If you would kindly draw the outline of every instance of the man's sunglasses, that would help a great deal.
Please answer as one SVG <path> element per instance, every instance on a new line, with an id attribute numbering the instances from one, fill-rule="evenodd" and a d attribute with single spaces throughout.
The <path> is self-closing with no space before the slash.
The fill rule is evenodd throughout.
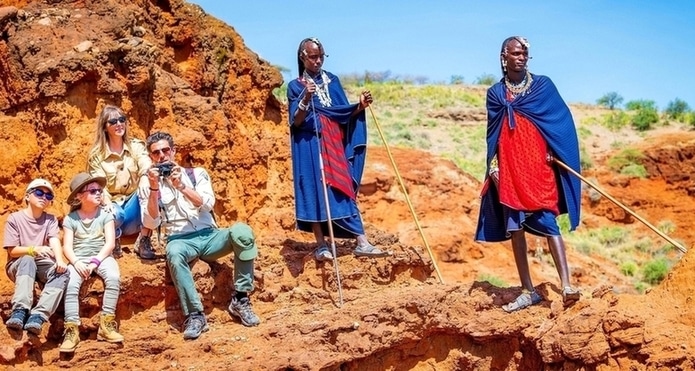
<path id="1" fill-rule="evenodd" d="M 31 191 L 35 196 L 39 198 L 44 197 L 47 201 L 51 201 L 54 199 L 54 195 L 52 193 L 43 191 L 43 190 L 37 188 Z"/>
<path id="2" fill-rule="evenodd" d="M 94 188 L 90 189 L 86 189 L 81 193 L 87 192 L 91 194 L 92 195 L 94 195 L 98 193 L 101 194 L 103 194 L 103 189 L 99 188 Z"/>
<path id="3" fill-rule="evenodd" d="M 126 122 L 127 118 L 125 116 L 121 116 L 117 118 L 112 118 L 107 120 L 107 123 L 110 125 L 117 125 L 115 124 L 120 123 L 122 124 Z"/>
<path id="4" fill-rule="evenodd" d="M 164 147 L 164 148 L 156 150 L 151 151 L 151 154 L 158 156 L 161 154 L 163 154 L 168 155 L 171 151 L 171 147 Z"/>

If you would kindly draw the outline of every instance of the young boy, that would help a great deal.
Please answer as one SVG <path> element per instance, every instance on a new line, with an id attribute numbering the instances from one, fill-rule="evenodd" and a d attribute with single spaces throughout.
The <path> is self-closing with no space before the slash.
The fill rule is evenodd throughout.
<path id="1" fill-rule="evenodd" d="M 44 211 L 50 205 L 54 197 L 53 189 L 50 183 L 43 179 L 34 179 L 27 187 L 25 196 L 26 208 L 11 214 L 6 221 L 3 246 L 8 255 L 6 270 L 7 275 L 15 284 L 15 291 L 12 300 L 12 314 L 5 324 L 9 329 L 18 330 L 24 329 L 35 335 L 41 334 L 43 325 L 55 311 L 60 303 L 68 281 L 67 266 L 64 259 L 60 242 L 58 223 L 56 217 Z M 34 285 L 37 280 L 45 284 L 36 306 L 32 310 Z"/>

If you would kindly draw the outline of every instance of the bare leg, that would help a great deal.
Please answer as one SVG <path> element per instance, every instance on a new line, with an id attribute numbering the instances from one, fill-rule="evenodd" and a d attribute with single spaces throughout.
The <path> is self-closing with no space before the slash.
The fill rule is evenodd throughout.
<path id="1" fill-rule="evenodd" d="M 570 282 L 568 264 L 567 264 L 565 248 L 562 236 L 548 236 L 547 241 L 562 284 L 562 288 L 570 287 Z"/>
<path id="2" fill-rule="evenodd" d="M 513 301 L 501 307 L 507 312 L 512 312 L 523 309 L 541 302 L 542 298 L 534 289 L 531 278 L 527 255 L 527 246 L 525 236 L 525 232 L 522 230 L 511 232 L 512 238 L 512 244 L 516 265 L 524 292 Z"/>
<path id="3" fill-rule="evenodd" d="M 512 237 L 511 237 L 514 256 L 521 283 L 523 288 L 529 291 L 533 291 L 534 287 L 532 283 L 527 255 L 527 246 L 525 236 L 525 232 L 522 230 L 511 232 Z"/>
<path id="4" fill-rule="evenodd" d="M 312 230 L 313 232 L 318 245 L 321 246 L 321 245 L 325 245 L 325 241 L 322 229 L 320 223 L 312 223 Z"/>

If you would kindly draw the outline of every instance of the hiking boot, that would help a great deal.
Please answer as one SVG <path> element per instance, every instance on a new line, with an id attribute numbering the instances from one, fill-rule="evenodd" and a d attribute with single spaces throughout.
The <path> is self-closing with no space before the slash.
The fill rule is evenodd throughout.
<path id="1" fill-rule="evenodd" d="M 66 322 L 65 325 L 64 340 L 60 347 L 59 351 L 63 353 L 73 353 L 80 341 L 79 334 L 79 324 L 72 322 Z"/>
<path id="2" fill-rule="evenodd" d="M 123 252 L 120 240 L 120 238 L 116 238 L 115 240 L 115 244 L 114 248 L 112 252 L 113 257 L 117 259 L 123 256 Z"/>
<path id="3" fill-rule="evenodd" d="M 184 323 L 185 330 L 184 331 L 183 336 L 185 340 L 192 340 L 196 339 L 204 332 L 208 331 L 209 329 L 205 315 L 201 312 L 193 313 L 189 315 Z"/>
<path id="4" fill-rule="evenodd" d="M 383 251 L 374 246 L 370 244 L 362 245 L 362 246 L 358 245 L 353 252 L 354 255 L 360 257 L 385 257 L 391 255 L 391 251 Z"/>
<path id="5" fill-rule="evenodd" d="M 150 260 L 155 259 L 155 253 L 153 249 L 151 244 L 151 240 L 150 236 L 141 235 L 137 241 L 135 250 L 139 257 L 142 259 Z"/>
<path id="6" fill-rule="evenodd" d="M 241 321 L 243 325 L 249 327 L 256 326 L 260 323 L 260 319 L 253 311 L 250 301 L 249 297 L 244 297 L 240 299 L 236 298 L 234 293 L 228 308 L 229 312 L 234 316 L 238 317 Z"/>
<path id="7" fill-rule="evenodd" d="M 28 332 L 37 336 L 41 334 L 43 325 L 46 321 L 38 314 L 31 314 L 28 319 L 24 326 L 24 330 Z"/>
<path id="8" fill-rule="evenodd" d="M 103 314 L 103 312 L 100 316 L 100 323 L 98 332 L 97 339 L 102 341 L 106 341 L 110 343 L 116 343 L 123 342 L 124 338 L 121 334 L 117 332 L 117 324 L 115 319 L 115 315 L 111 314 Z"/>
<path id="9" fill-rule="evenodd" d="M 14 309 L 6 323 L 7 328 L 20 331 L 23 329 L 27 315 L 28 311 L 27 309 Z"/>
<path id="10" fill-rule="evenodd" d="M 320 245 L 314 252 L 314 256 L 317 261 L 329 261 L 333 260 L 333 256 L 326 245 Z"/>

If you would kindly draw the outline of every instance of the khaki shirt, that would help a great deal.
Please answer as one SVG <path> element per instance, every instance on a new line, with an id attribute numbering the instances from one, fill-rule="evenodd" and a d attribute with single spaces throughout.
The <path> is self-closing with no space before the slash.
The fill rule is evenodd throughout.
<path id="1" fill-rule="evenodd" d="M 88 172 L 95 176 L 103 176 L 107 180 L 105 196 L 115 203 L 121 204 L 132 194 L 137 191 L 139 179 L 151 166 L 152 162 L 148 154 L 146 146 L 144 141 L 137 139 L 131 139 L 129 151 L 125 145 L 122 153 L 117 153 L 109 151 L 103 161 L 93 155 L 89 160 L 88 165 Z"/>
<path id="2" fill-rule="evenodd" d="M 167 178 L 161 178 L 159 188 L 160 199 L 159 206 L 159 213 L 154 217 L 148 214 L 148 204 L 150 192 L 148 176 L 141 176 L 140 185 L 138 192 L 143 226 L 149 229 L 155 229 L 161 224 L 167 236 L 189 233 L 208 228 L 217 228 L 212 212 L 215 202 L 215 198 L 209 175 L 205 169 L 197 167 L 193 169 L 196 181 L 195 188 L 186 172 L 182 169 L 181 181 L 189 188 L 193 188 L 202 198 L 203 202 L 200 207 L 194 206 L 187 197 L 177 190 L 173 186 Z"/>

